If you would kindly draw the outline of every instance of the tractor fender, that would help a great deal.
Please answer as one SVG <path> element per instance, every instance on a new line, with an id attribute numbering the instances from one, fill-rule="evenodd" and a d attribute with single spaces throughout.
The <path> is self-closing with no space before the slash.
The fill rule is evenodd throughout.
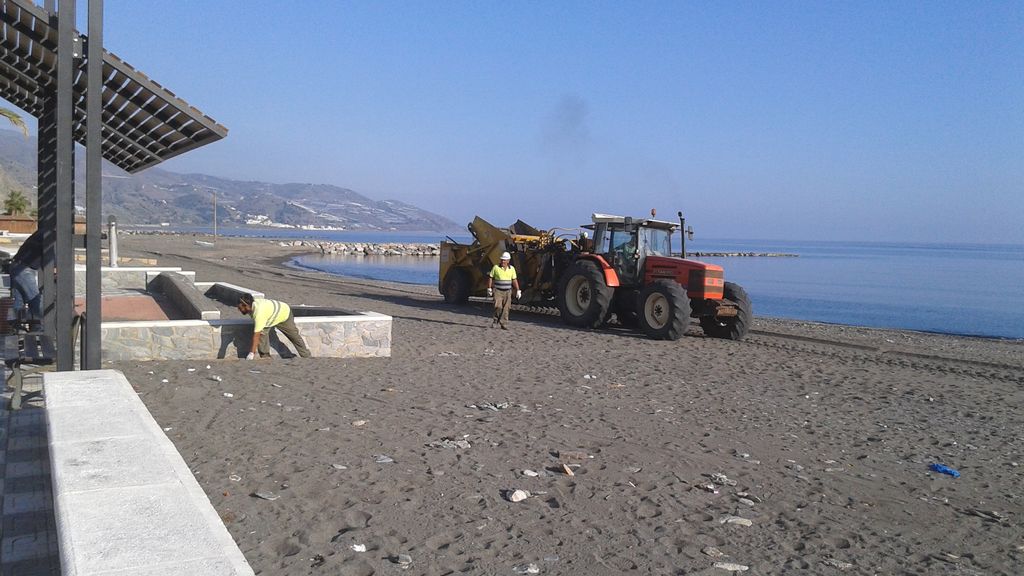
<path id="1" fill-rule="evenodd" d="M 619 277 L 613 267 L 602 256 L 595 254 L 584 254 L 579 256 L 579 259 L 594 262 L 601 270 L 604 276 L 606 285 L 610 287 L 620 287 Z"/>

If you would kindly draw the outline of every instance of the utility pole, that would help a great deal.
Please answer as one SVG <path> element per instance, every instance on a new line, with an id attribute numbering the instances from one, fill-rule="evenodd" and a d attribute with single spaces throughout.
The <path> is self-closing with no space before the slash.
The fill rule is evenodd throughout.
<path id="1" fill-rule="evenodd" d="M 213 227 L 214 243 L 217 239 L 217 191 L 215 188 L 212 190 L 213 194 Z"/>

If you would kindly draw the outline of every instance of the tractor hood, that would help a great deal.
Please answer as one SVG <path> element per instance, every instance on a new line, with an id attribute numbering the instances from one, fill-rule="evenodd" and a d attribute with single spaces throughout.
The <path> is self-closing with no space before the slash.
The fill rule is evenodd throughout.
<path id="1" fill-rule="evenodd" d="M 645 260 L 644 267 L 645 271 L 644 284 L 649 284 L 657 279 L 670 279 L 682 285 L 690 298 L 710 299 L 719 300 L 723 298 L 724 284 L 724 272 L 721 266 L 705 263 L 700 261 L 673 257 L 649 256 Z"/>

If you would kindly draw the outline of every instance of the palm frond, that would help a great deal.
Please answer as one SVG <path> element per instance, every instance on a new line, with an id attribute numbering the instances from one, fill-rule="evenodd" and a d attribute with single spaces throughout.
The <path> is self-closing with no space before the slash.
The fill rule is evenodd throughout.
<path id="1" fill-rule="evenodd" d="M 28 136 L 28 129 L 20 115 L 13 111 L 5 108 L 0 108 L 0 115 L 7 119 L 12 124 L 16 127 L 19 128 L 26 137 Z"/>

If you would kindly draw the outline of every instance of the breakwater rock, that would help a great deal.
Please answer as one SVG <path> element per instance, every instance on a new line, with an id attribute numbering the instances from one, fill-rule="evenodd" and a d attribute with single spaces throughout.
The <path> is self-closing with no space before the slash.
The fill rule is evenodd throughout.
<path id="1" fill-rule="evenodd" d="M 440 251 L 439 244 L 425 243 L 379 243 L 357 242 L 336 242 L 303 240 L 279 241 L 280 246 L 303 247 L 327 255 L 382 256 L 404 256 L 437 257 Z M 797 257 L 797 254 L 768 252 L 701 252 L 688 252 L 687 257 Z"/>
<path id="2" fill-rule="evenodd" d="M 319 252 L 324 255 L 380 256 L 403 256 L 436 257 L 440 254 L 439 244 L 423 243 L 398 243 L 334 242 L 301 240 L 279 242 L 283 246 L 292 246 L 309 248 Z"/>

